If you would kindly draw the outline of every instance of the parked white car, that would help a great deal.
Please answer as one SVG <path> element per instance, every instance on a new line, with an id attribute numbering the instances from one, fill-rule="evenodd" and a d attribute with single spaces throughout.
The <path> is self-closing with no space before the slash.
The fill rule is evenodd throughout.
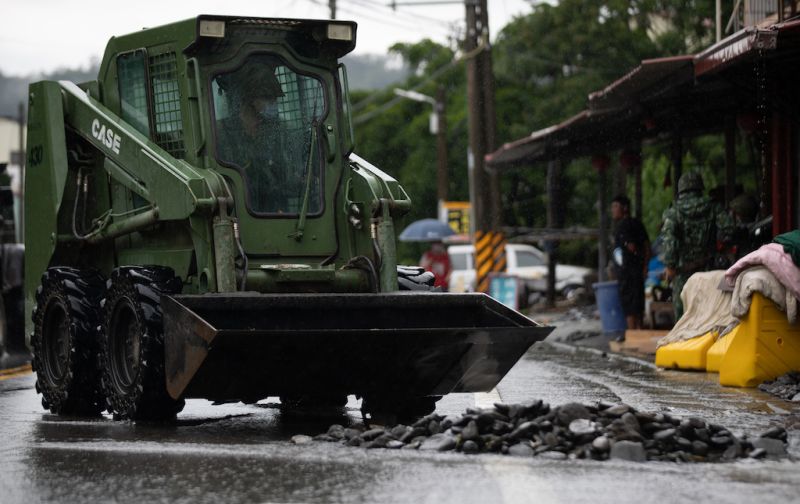
<path id="1" fill-rule="evenodd" d="M 534 246 L 523 244 L 507 244 L 505 248 L 507 266 L 506 273 L 523 279 L 528 292 L 546 292 L 547 286 L 548 258 L 546 254 Z M 448 291 L 453 292 L 473 292 L 475 287 L 474 250 L 473 245 L 454 245 L 447 248 L 451 263 L 451 272 Z M 556 264 L 556 291 L 564 294 L 571 289 L 584 286 L 584 277 L 588 274 L 593 273 L 591 269 L 579 266 Z"/>

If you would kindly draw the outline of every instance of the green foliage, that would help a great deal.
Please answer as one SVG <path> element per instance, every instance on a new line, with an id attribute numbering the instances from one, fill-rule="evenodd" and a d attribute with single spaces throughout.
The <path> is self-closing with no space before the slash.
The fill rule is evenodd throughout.
<path id="1" fill-rule="evenodd" d="M 515 18 L 498 34 L 492 47 L 498 146 L 565 120 L 585 108 L 588 94 L 606 86 L 635 68 L 643 59 L 695 52 L 711 43 L 713 35 L 713 2 L 694 0 L 562 0 L 555 5 L 532 1 L 531 13 Z M 430 105 L 401 100 L 387 107 L 394 96 L 386 89 L 356 113 L 375 115 L 356 127 L 357 151 L 400 180 L 414 200 L 413 210 L 404 222 L 398 223 L 398 231 L 411 221 L 436 215 L 435 175 L 435 138 L 427 132 Z M 466 78 L 464 62 L 454 63 L 452 50 L 428 40 L 413 44 L 396 44 L 391 51 L 403 59 L 412 72 L 402 86 L 433 96 L 440 85 L 447 93 L 450 200 L 469 199 L 466 163 L 467 141 Z M 542 227 L 546 222 L 545 165 L 508 170 L 502 179 L 503 222 L 507 225 Z M 587 158 L 578 158 L 564 167 L 563 199 L 566 225 L 598 226 L 597 193 L 597 174 Z M 664 187 L 665 174 L 670 170 L 669 145 L 648 146 L 643 154 L 644 221 L 652 239 L 657 233 L 662 213 L 672 199 L 672 187 Z M 724 146 L 719 135 L 688 141 L 684 167 L 701 166 L 708 187 L 724 179 Z M 560 257 L 566 262 L 592 262 L 597 247 L 583 240 L 561 246 Z M 753 162 L 752 149 L 740 141 L 738 160 L 743 174 Z M 401 243 L 400 256 L 415 261 L 421 251 Z M 611 152 L 612 165 L 609 175 L 609 187 L 618 154 Z M 633 199 L 633 179 L 628 180 L 627 189 Z M 746 187 L 754 187 L 753 181 L 746 181 Z M 358 95 L 356 102 L 367 98 Z"/>

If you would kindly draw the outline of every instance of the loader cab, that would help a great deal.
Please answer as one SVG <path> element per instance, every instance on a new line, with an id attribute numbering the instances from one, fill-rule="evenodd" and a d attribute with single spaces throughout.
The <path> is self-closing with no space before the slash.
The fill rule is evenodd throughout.
<path id="1" fill-rule="evenodd" d="M 104 103 L 172 156 L 196 166 L 220 172 L 230 188 L 234 201 L 233 212 L 239 221 L 242 247 L 252 260 L 251 267 L 278 262 L 319 263 L 337 255 L 341 245 L 337 230 L 347 228 L 346 216 L 334 210 L 348 175 L 345 161 L 352 148 L 352 128 L 349 117 L 346 76 L 338 60 L 355 47 L 356 24 L 351 22 L 251 18 L 224 16 L 201 16 L 193 19 L 112 39 L 107 47 L 100 74 Z M 113 195 L 115 211 L 129 212 L 144 204 L 137 196 L 120 189 Z"/>

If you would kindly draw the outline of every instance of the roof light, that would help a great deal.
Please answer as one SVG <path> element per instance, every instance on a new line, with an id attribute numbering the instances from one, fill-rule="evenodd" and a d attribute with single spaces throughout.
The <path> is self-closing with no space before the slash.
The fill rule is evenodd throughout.
<path id="1" fill-rule="evenodd" d="M 201 20 L 199 27 L 199 35 L 202 36 L 209 37 L 224 38 L 225 34 L 225 22 L 217 20 Z"/>
<path id="2" fill-rule="evenodd" d="M 327 38 L 333 40 L 352 41 L 353 37 L 353 33 L 352 26 L 348 24 L 343 24 L 331 23 L 327 25 Z"/>

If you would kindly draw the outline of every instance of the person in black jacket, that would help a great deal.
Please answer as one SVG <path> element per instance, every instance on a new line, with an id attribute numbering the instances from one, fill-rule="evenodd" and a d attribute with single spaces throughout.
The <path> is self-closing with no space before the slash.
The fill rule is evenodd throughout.
<path id="1" fill-rule="evenodd" d="M 650 256 L 650 247 L 649 238 L 643 225 L 639 219 L 630 216 L 630 199 L 623 195 L 619 195 L 612 200 L 611 211 L 612 218 L 617 222 L 614 235 L 614 261 L 617 267 L 620 298 L 628 329 L 641 329 L 644 309 L 644 282 L 647 275 L 647 269 Z"/>

